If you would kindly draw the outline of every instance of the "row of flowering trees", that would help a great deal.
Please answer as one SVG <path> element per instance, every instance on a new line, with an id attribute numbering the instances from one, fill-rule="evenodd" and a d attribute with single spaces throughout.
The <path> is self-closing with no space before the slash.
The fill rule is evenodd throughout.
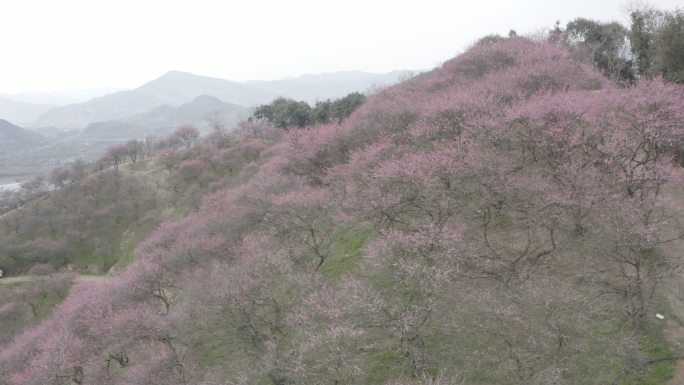
<path id="1" fill-rule="evenodd" d="M 169 171 L 168 182 L 178 200 L 193 198 L 185 217 L 165 222 L 137 247 L 133 263 L 105 284 L 79 283 L 50 319 L 0 347 L 0 384 L 406 384 L 538 384 L 561 383 L 605 384 L 647 359 L 640 337 L 659 285 L 682 264 L 670 245 L 680 245 L 684 232 L 679 221 L 683 208 L 675 195 L 682 182 L 671 149 L 681 143 L 684 124 L 684 89 L 652 80 L 630 88 L 617 88 L 595 70 L 576 61 L 563 47 L 516 38 L 480 44 L 431 72 L 375 94 L 343 122 L 287 132 L 259 123 L 247 123 L 235 135 L 216 135 L 194 148 L 155 159 Z"/>

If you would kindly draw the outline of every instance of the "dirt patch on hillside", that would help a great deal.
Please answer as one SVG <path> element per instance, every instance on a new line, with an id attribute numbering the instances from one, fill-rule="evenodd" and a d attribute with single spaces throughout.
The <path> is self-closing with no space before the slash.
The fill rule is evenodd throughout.
<path id="1" fill-rule="evenodd" d="M 8 284 L 21 283 L 33 280 L 35 278 L 31 276 L 16 276 L 12 277 L 0 278 L 0 284 Z"/>
<path id="2" fill-rule="evenodd" d="M 25 275 L 23 276 L 13 276 L 4 278 L 0 278 L 0 284 L 6 284 L 23 283 L 37 280 L 46 277 L 42 276 L 37 276 Z M 110 278 L 109 276 L 101 275 L 78 275 L 74 277 L 74 282 L 103 282 Z"/>

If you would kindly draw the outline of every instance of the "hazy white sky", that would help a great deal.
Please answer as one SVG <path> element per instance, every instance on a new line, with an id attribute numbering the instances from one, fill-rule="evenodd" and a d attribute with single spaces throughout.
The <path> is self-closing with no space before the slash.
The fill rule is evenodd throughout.
<path id="1" fill-rule="evenodd" d="M 578 16 L 628 23 L 627 16 L 621 12 L 626 0 L 442 0 L 403 1 L 399 0 L 250 0 L 239 1 L 195 0 L 0 0 L 0 92 L 42 91 L 109 86 L 133 88 L 172 69 L 235 80 L 268 79 L 348 69 L 383 72 L 399 69 L 418 69 L 431 68 L 461 51 L 479 37 L 491 33 L 506 34 L 511 28 L 523 33 L 551 26 L 558 18 L 564 23 Z M 657 0 L 649 3 L 664 9 L 684 6 L 684 0 Z"/>

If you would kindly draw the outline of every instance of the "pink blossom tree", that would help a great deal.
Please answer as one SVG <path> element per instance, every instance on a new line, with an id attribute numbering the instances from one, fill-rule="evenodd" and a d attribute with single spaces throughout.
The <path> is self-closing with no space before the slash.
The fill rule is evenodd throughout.
<path id="1" fill-rule="evenodd" d="M 180 141 L 185 147 L 189 149 L 192 145 L 196 143 L 200 135 L 199 131 L 195 127 L 188 125 L 182 126 L 172 133 L 172 137 Z"/>

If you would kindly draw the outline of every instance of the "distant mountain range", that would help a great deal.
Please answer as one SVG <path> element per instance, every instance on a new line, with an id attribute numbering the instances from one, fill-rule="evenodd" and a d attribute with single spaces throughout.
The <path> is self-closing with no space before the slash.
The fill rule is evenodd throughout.
<path id="1" fill-rule="evenodd" d="M 269 102 L 280 96 L 306 101 L 312 104 L 319 100 L 339 98 L 351 92 L 364 92 L 376 86 L 384 86 L 394 84 L 407 75 L 409 71 L 396 71 L 385 74 L 376 74 L 357 71 L 344 71 L 320 74 L 309 74 L 294 78 L 270 81 L 248 81 L 243 83 L 191 74 L 186 72 L 172 71 L 133 90 L 122 91 L 106 94 L 83 102 L 57 106 L 46 104 L 33 104 L 14 100 L 4 97 L 0 97 L 0 117 L 27 127 L 43 127 L 52 126 L 61 129 L 82 129 L 94 123 L 133 119 L 136 115 L 148 113 L 161 106 L 176 107 L 189 102 L 202 95 L 211 96 L 223 102 L 237 106 L 250 107 Z"/>
<path id="2" fill-rule="evenodd" d="M 129 119 L 137 115 L 149 112 L 158 107 L 165 105 L 174 107 L 190 101 L 202 95 L 210 95 L 227 102 L 242 105 L 248 105 L 270 101 L 275 96 L 265 91 L 226 80 L 205 77 L 174 71 L 132 90 L 117 92 L 93 99 L 86 102 L 58 107 L 47 111 L 36 120 L 34 126 L 53 126 L 70 129 L 81 129 L 93 123 Z"/>

